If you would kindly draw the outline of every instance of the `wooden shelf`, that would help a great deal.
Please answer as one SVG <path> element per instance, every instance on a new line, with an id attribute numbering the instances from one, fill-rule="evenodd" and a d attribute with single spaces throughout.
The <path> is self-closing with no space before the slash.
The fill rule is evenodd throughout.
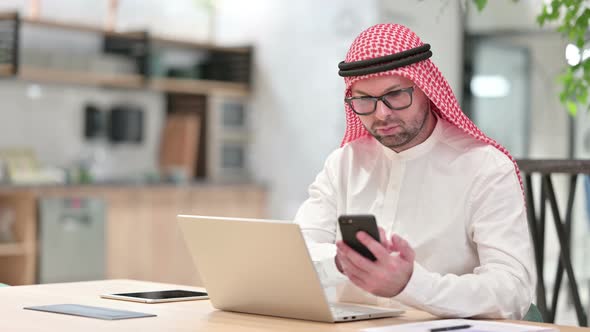
<path id="1" fill-rule="evenodd" d="M 29 251 L 27 250 L 25 245 L 21 243 L 12 243 L 6 244 L 0 243 L 0 257 L 3 256 L 18 256 L 27 254 Z"/>
<path id="2" fill-rule="evenodd" d="M 143 38 L 145 36 L 140 32 L 122 32 L 106 30 L 100 27 L 81 23 L 67 22 L 63 22 L 55 20 L 43 18 L 39 18 L 21 17 L 21 22 L 29 24 L 43 27 L 67 30 L 87 32 L 122 36 L 139 39 Z M 18 16 L 17 12 L 5 12 L 0 14 L 0 20 L 15 20 Z"/>
<path id="3" fill-rule="evenodd" d="M 0 20 L 13 20 L 17 17 L 17 13 L 15 12 L 3 12 L 1 13 L 0 14 Z"/>
<path id="4" fill-rule="evenodd" d="M 169 46 L 174 46 L 186 48 L 207 49 L 205 50 L 222 51 L 242 54 L 246 54 L 251 51 L 249 47 L 225 47 L 217 45 L 210 43 L 203 43 L 194 41 L 175 39 L 163 37 L 151 37 L 150 39 L 151 41 Z"/>
<path id="5" fill-rule="evenodd" d="M 140 74 L 120 74 L 110 73 L 74 71 L 19 65 L 17 75 L 13 74 L 13 64 L 0 64 L 0 77 L 12 77 L 28 81 L 47 83 L 56 83 L 95 86 L 103 86 L 117 88 L 147 89 L 164 92 L 198 94 L 217 94 L 241 96 L 249 95 L 249 85 L 244 83 L 204 80 L 164 78 L 149 78 Z M 43 18 L 34 18 L 20 16 L 21 22 L 27 24 L 50 28 L 97 33 L 109 36 L 117 36 L 145 41 L 147 45 L 179 47 L 188 48 L 196 50 L 217 51 L 247 55 L 253 50 L 249 47 L 224 47 L 205 42 L 190 41 L 164 37 L 150 36 L 144 32 L 130 32 L 110 31 L 98 26 L 94 26 L 82 23 L 65 22 Z M 19 16 L 17 12 L 5 12 L 0 14 L 0 20 L 17 20 Z"/>
<path id="6" fill-rule="evenodd" d="M 55 83 L 122 88 L 141 89 L 146 88 L 144 84 L 144 77 L 136 74 L 106 74 L 42 68 L 25 66 L 19 68 L 19 72 L 16 77 L 21 80 L 45 83 Z M 241 83 L 206 80 L 180 79 L 162 78 L 155 78 L 148 81 L 147 89 L 164 92 L 195 94 L 218 94 L 234 96 L 247 96 L 249 92 L 248 84 Z M 1 64 L 0 67 L 0 77 L 12 77 L 12 65 Z"/>
<path id="7" fill-rule="evenodd" d="M 249 89 L 247 84 L 241 83 L 217 81 L 203 80 L 180 79 L 160 78 L 155 78 L 150 80 L 149 87 L 154 90 L 159 91 L 178 93 L 203 94 L 217 93 L 226 95 L 245 96 L 249 95 Z"/>
<path id="8" fill-rule="evenodd" d="M 107 30 L 100 27 L 86 24 L 69 22 L 61 22 L 56 20 L 46 19 L 38 18 L 40 19 L 35 19 L 24 17 L 23 16 L 22 21 L 29 24 L 43 27 L 60 29 L 65 30 L 79 31 L 86 32 L 96 33 L 115 36 L 121 36 L 134 39 L 140 39 L 145 37 L 141 32 L 123 32 Z"/>
<path id="9" fill-rule="evenodd" d="M 143 76 L 135 74 L 112 74 L 96 73 L 75 71 L 52 69 L 23 66 L 19 68 L 18 78 L 25 80 L 40 82 L 46 82 L 70 84 L 76 84 L 94 86 L 104 86 L 122 88 L 143 88 Z"/>
<path id="10" fill-rule="evenodd" d="M 245 96 L 249 94 L 248 84 L 241 83 L 205 80 L 162 78 L 148 79 L 144 76 L 139 74 L 112 74 L 84 72 L 25 66 L 19 66 L 16 78 L 24 80 L 39 82 L 71 84 L 95 86 L 104 86 L 118 88 L 135 88 L 139 89 L 146 88 L 157 91 L 178 93 L 201 94 L 215 93 L 229 95 Z M 144 32 L 124 32 L 110 31 L 100 27 L 81 23 L 73 23 L 41 18 L 21 17 L 23 23 L 45 27 L 77 31 L 81 31 L 132 38 L 143 39 L 147 36 Z M 161 44 L 167 46 L 174 46 L 186 48 L 216 51 L 223 51 L 231 53 L 244 54 L 251 52 L 251 47 L 224 47 L 205 42 L 200 42 L 161 37 L 154 37 L 148 36 L 148 42 L 153 42 L 154 45 Z M 0 77 L 13 77 L 13 66 L 9 64 L 0 64 Z M 15 12 L 0 13 L 0 19 L 7 20 L 16 20 L 19 15 Z"/>
<path id="11" fill-rule="evenodd" d="M 0 64 L 0 76 L 11 76 L 13 72 L 13 65 L 9 64 Z"/>

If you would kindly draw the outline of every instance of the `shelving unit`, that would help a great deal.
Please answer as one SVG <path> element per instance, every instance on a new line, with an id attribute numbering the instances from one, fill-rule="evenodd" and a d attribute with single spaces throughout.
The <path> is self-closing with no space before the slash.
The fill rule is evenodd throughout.
<path id="1" fill-rule="evenodd" d="M 205 95 L 214 93 L 219 94 L 241 96 L 247 96 L 249 92 L 247 85 L 242 83 L 215 81 L 196 80 L 184 79 L 154 78 L 149 81 L 149 87 L 153 90 L 174 93 L 201 94 Z"/>
<path id="2" fill-rule="evenodd" d="M 114 74 L 92 73 L 77 71 L 69 71 L 35 67 L 21 67 L 16 77 L 22 80 L 49 83 L 72 84 L 95 86 L 103 86 L 117 88 L 142 88 L 144 80 L 143 76 L 135 74 Z"/>
<path id="3" fill-rule="evenodd" d="M 154 36 L 144 31 L 118 32 L 83 24 L 21 17 L 16 13 L 0 13 L 0 79 L 57 84 L 106 87 L 116 89 L 137 89 L 153 91 L 165 94 L 167 102 L 166 113 L 184 112 L 197 113 L 202 127 L 199 133 L 199 171 L 204 172 L 208 146 L 207 112 L 212 114 L 211 119 L 222 119 L 223 103 L 218 102 L 215 111 L 208 107 L 209 97 L 245 100 L 250 94 L 250 80 L 252 47 L 223 47 L 218 45 Z M 125 73 L 107 65 L 109 71 L 73 69 L 94 67 L 90 65 L 75 67 L 62 60 L 65 64 L 42 65 L 43 61 L 35 61 L 22 56 L 21 29 L 24 24 L 49 29 L 82 32 L 96 34 L 101 38 L 102 48 L 97 55 L 106 59 L 107 55 L 116 55 L 115 62 L 124 57 Z M 36 199 L 45 191 L 0 192 L 0 209 L 9 208 L 15 212 L 15 241 L 10 243 L 0 243 L 0 282 L 12 285 L 32 284 L 36 282 L 37 248 L 37 210 Z M 163 255 L 157 266 L 173 265 L 169 268 L 153 272 L 151 261 L 134 267 L 133 263 L 146 257 L 143 247 L 152 250 L 158 241 L 148 242 L 134 253 L 135 245 L 129 246 L 135 239 L 137 229 L 146 229 L 130 223 L 127 233 L 115 232 L 109 233 L 109 277 L 137 278 L 173 282 L 188 282 L 194 278 L 194 271 L 187 271 L 189 258 L 183 250 L 175 247 L 178 243 L 178 234 L 168 234 L 172 245 L 158 246 L 158 253 L 163 248 L 174 248 L 170 255 Z M 190 202 L 186 210 L 203 205 L 193 213 L 209 214 L 245 213 L 250 206 L 254 208 L 252 217 L 263 217 L 262 209 L 263 201 L 258 189 L 254 190 L 255 195 L 245 195 L 246 199 L 234 197 L 235 189 L 212 189 L 204 188 L 173 194 L 181 197 L 180 202 L 170 202 L 163 212 L 159 212 L 162 218 L 154 218 L 154 223 L 159 223 L 177 212 L 178 205 Z M 120 204 L 121 216 L 116 208 L 109 210 L 110 229 L 132 222 L 138 210 L 129 206 L 145 193 L 142 188 L 141 195 L 134 191 Z M 188 66 L 190 76 L 186 75 L 185 69 L 159 63 L 156 55 L 170 49 L 196 52 Z M 151 216 L 153 211 L 152 207 L 162 202 L 159 196 L 142 207 L 144 215 Z M 171 263 L 169 257 L 178 257 L 177 252 L 184 256 Z M 212 154 L 215 147 L 223 148 L 221 143 L 211 144 Z M 119 199 L 112 199 L 113 206 L 117 207 Z M 206 174 L 199 173 L 198 178 L 206 178 Z M 71 190 L 67 189 L 61 195 L 69 194 Z M 132 257 L 127 257 L 127 251 L 132 252 Z M 222 195 L 216 199 L 218 190 Z M 169 192 L 161 197 L 170 197 Z M 144 194 L 151 195 L 151 189 Z"/>
<path id="4" fill-rule="evenodd" d="M 3 61 L 0 56 L 0 78 L 13 78 L 29 81 L 48 83 L 69 84 L 76 84 L 90 86 L 100 86 L 113 88 L 144 89 L 169 93 L 200 94 L 212 94 L 235 96 L 247 96 L 249 92 L 249 83 L 243 80 L 237 81 L 214 79 L 196 79 L 190 78 L 156 77 L 151 75 L 149 66 L 152 48 L 181 48 L 213 53 L 213 58 L 220 56 L 237 56 L 242 63 L 246 59 L 247 63 L 241 65 L 246 66 L 249 72 L 249 62 L 252 51 L 252 47 L 224 47 L 212 44 L 154 36 L 150 36 L 147 32 L 141 31 L 122 32 L 105 30 L 99 27 L 77 23 L 63 22 L 46 19 L 21 18 L 15 11 L 10 13 L 0 13 L 0 23 L 12 23 L 0 30 L 0 52 L 4 46 L 4 53 L 8 55 L 8 61 Z M 19 63 L 19 30 L 22 25 L 31 25 L 54 29 L 87 32 L 103 35 L 104 41 L 104 52 L 128 56 L 136 60 L 138 72 L 133 74 L 109 73 L 95 73 L 84 71 L 76 71 L 51 68 L 32 67 Z M 2 44 L 3 35 L 6 42 Z"/>

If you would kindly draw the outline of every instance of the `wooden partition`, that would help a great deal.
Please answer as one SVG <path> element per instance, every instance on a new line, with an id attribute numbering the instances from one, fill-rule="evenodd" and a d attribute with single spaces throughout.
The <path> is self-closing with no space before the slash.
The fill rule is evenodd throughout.
<path id="1" fill-rule="evenodd" d="M 30 284 L 35 282 L 36 250 L 36 210 L 35 197 L 29 193 L 23 192 L 18 192 L 13 194 L 0 194 L 0 219 L 12 224 L 10 230 L 12 241 L 5 239 L 0 244 L 0 282 L 12 285 Z"/>

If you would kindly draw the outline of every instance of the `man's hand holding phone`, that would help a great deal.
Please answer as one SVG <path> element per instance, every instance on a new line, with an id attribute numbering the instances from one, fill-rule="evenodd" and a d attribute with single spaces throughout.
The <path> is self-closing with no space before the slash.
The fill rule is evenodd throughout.
<path id="1" fill-rule="evenodd" d="M 415 256 L 414 251 L 405 240 L 395 234 L 388 240 L 383 229 L 379 227 L 376 233 L 380 235 L 377 240 L 361 229 L 354 233 L 354 238 L 372 254 L 367 258 L 349 245 L 351 238 L 343 233 L 343 241 L 337 241 L 337 247 L 336 264 L 339 270 L 344 274 L 357 286 L 376 296 L 385 297 L 393 297 L 400 293 L 405 287 L 411 278 Z M 390 255 L 394 252 L 399 252 L 399 255 Z M 343 227 L 341 222 L 341 230 L 345 232 Z M 375 257 L 374 262 L 370 256 Z"/>

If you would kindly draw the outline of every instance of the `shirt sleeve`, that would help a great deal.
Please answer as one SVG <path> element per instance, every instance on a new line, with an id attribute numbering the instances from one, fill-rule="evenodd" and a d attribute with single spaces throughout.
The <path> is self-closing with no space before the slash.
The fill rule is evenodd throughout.
<path id="1" fill-rule="evenodd" d="M 409 282 L 401 293 L 393 299 L 441 317 L 461 317 L 521 319 L 526 313 L 532 301 L 536 282 L 534 273 L 533 252 L 526 216 L 523 192 L 517 175 L 512 164 L 503 163 L 501 166 L 495 165 L 476 181 L 473 187 L 469 207 L 470 219 L 466 225 L 469 236 L 477 249 L 480 265 L 474 269 L 473 273 L 463 275 L 441 274 L 428 271 L 418 263 L 414 263 L 414 270 Z"/>
<path id="2" fill-rule="evenodd" d="M 307 245 L 309 252 L 322 283 L 326 287 L 335 285 L 342 281 L 345 277 L 340 273 L 336 267 L 334 259 L 336 252 L 336 248 L 335 244 L 337 236 L 337 201 L 336 194 L 338 191 L 335 185 L 334 176 L 335 168 L 337 164 L 338 154 L 338 150 L 329 156 L 322 170 L 308 189 L 309 197 L 300 207 L 295 217 L 294 222 L 299 225 Z"/>

